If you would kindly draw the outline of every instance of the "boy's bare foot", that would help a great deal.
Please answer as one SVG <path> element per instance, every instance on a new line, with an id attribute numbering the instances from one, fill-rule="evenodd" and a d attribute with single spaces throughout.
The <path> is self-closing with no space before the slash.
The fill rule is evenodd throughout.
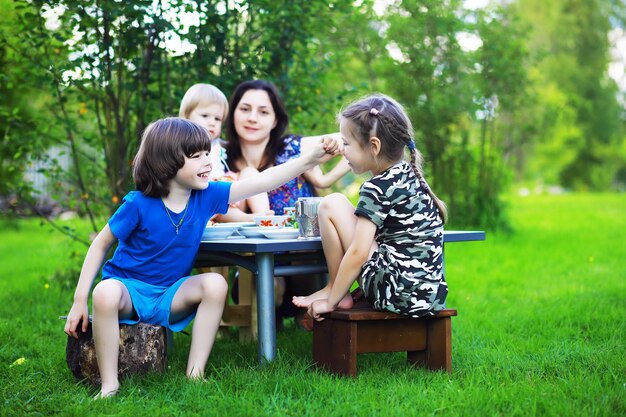
<path id="1" fill-rule="evenodd" d="M 96 400 L 104 399 L 113 397 L 113 396 L 117 395 L 119 387 L 119 385 L 117 388 L 111 389 L 103 387 L 102 387 L 100 392 L 96 395 L 95 395 L 93 399 Z"/>
<path id="2" fill-rule="evenodd" d="M 204 374 L 203 372 L 196 371 L 194 368 L 187 376 L 187 378 L 192 381 L 205 381 Z"/>

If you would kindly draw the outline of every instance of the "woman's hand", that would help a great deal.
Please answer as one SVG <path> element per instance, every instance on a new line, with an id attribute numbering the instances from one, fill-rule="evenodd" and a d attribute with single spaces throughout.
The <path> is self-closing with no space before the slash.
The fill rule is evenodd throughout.
<path id="1" fill-rule="evenodd" d="M 309 307 L 307 311 L 308 315 L 317 321 L 321 321 L 325 319 L 319 315 L 334 311 L 334 307 L 331 306 L 328 302 L 328 300 L 315 300 Z"/>

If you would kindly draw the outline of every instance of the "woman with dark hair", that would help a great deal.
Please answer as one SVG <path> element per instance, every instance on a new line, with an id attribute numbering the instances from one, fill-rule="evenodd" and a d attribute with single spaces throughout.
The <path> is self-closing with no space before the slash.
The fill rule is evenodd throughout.
<path id="1" fill-rule="evenodd" d="M 289 119 L 286 109 L 278 91 L 272 83 L 264 80 L 252 80 L 243 82 L 236 87 L 231 97 L 226 129 L 226 143 L 227 162 L 231 170 L 240 174 L 240 178 L 245 178 L 273 166 L 280 165 L 291 159 L 295 158 L 321 140 L 322 136 L 303 137 L 291 134 L 285 136 Z M 283 214 L 284 207 L 293 207 L 297 198 L 317 195 L 315 190 L 329 187 L 350 170 L 346 160 L 343 158 L 334 168 L 325 175 L 319 166 L 306 172 L 301 176 L 268 193 L 270 208 L 278 215 Z M 334 134 L 335 139 L 339 140 L 339 134 Z"/>
<path id="2" fill-rule="evenodd" d="M 226 149 L 228 166 L 239 175 L 239 179 L 246 179 L 274 166 L 280 165 L 305 153 L 321 141 L 323 136 L 302 137 L 297 135 L 285 135 L 288 125 L 289 118 L 283 102 L 275 86 L 270 82 L 263 80 L 251 80 L 243 82 L 236 87 L 230 99 L 226 130 Z M 306 171 L 300 176 L 267 193 L 270 207 L 278 215 L 283 215 L 285 207 L 293 207 L 298 198 L 316 196 L 316 189 L 327 188 L 351 170 L 343 156 L 341 161 L 325 175 L 319 166 Z M 282 279 L 276 279 L 276 300 L 284 300 L 277 316 L 296 316 L 296 308 L 292 303 L 292 296 L 311 293 L 324 285 L 318 280 L 289 280 L 285 283 Z M 340 143 L 340 134 L 333 134 L 334 138 Z M 236 291 L 232 298 L 237 299 Z"/>

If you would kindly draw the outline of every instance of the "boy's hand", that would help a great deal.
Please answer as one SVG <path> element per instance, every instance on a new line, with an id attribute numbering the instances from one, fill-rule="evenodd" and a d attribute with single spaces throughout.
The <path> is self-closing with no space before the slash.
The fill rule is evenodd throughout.
<path id="1" fill-rule="evenodd" d="M 342 152 L 337 141 L 333 138 L 329 136 L 325 136 L 317 146 L 314 150 L 314 156 L 318 164 L 321 164 L 329 160 L 334 156 Z"/>
<path id="2" fill-rule="evenodd" d="M 77 329 L 80 322 L 82 324 L 81 329 L 83 333 L 87 331 L 88 322 L 89 322 L 88 306 L 74 303 L 68 315 L 65 326 L 64 331 L 68 335 L 78 339 L 78 333 Z"/>
<path id="3" fill-rule="evenodd" d="M 333 155 L 333 156 L 338 154 L 341 153 L 341 148 L 339 145 L 338 141 L 334 138 L 330 136 L 327 136 L 323 137 L 322 142 L 324 149 L 328 154 Z"/>

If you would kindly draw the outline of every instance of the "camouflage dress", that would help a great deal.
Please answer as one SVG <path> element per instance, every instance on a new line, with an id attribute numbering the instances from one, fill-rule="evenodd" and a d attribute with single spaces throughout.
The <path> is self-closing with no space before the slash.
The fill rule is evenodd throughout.
<path id="1" fill-rule="evenodd" d="M 377 310 L 387 310 L 404 315 L 415 317 L 433 315 L 443 308 L 448 290 L 442 271 L 443 253 L 443 224 L 438 214 L 437 207 L 425 188 L 420 184 L 409 163 L 402 161 L 363 184 L 355 214 L 369 219 L 377 226 L 376 241 L 379 247 L 361 269 L 363 291 L 367 300 Z"/>

